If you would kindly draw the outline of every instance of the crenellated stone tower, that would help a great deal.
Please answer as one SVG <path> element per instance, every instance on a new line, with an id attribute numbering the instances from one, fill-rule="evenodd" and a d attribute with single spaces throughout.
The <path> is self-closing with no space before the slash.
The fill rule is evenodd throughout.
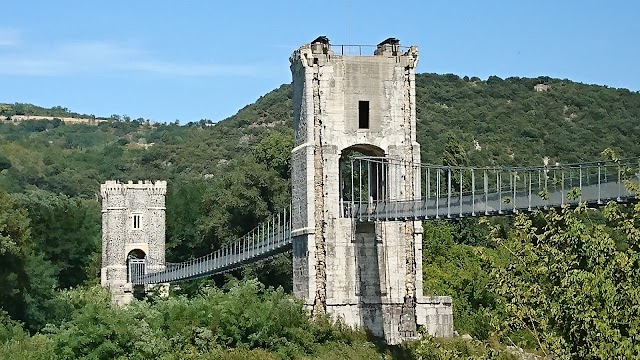
<path id="1" fill-rule="evenodd" d="M 114 303 L 125 304 L 133 298 L 133 287 L 129 278 L 129 259 L 144 259 L 143 263 L 148 271 L 156 271 L 164 269 L 165 263 L 165 209 L 166 181 L 145 181 L 122 183 L 115 181 L 108 181 L 101 185 L 102 209 L 102 257 L 101 280 L 102 286 L 109 289 Z"/>
<path id="2" fill-rule="evenodd" d="M 418 337 L 417 325 L 424 325 L 433 336 L 451 336 L 453 332 L 451 297 L 424 297 L 422 290 L 422 226 L 420 221 L 390 221 L 358 222 L 348 217 L 341 217 L 340 161 L 353 152 L 404 160 L 408 163 L 420 163 L 420 147 L 416 139 L 415 70 L 418 60 L 418 47 L 402 48 L 396 39 L 388 39 L 379 44 L 372 56 L 353 56 L 334 53 L 327 37 L 321 37 L 297 50 L 290 57 L 293 84 L 295 142 L 292 154 L 293 240 L 294 293 L 315 313 L 324 313 L 341 318 L 349 325 L 362 327 L 391 344 Z M 420 174 L 408 166 L 401 172 L 381 181 L 386 182 L 384 194 L 375 195 L 393 200 L 408 200 L 420 197 Z M 402 178 L 402 182 L 390 181 Z"/>

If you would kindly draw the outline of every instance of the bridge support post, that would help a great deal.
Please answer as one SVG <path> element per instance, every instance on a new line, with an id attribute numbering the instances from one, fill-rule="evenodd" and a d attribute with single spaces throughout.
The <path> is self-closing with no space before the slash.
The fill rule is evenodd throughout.
<path id="1" fill-rule="evenodd" d="M 108 181 L 101 185 L 102 209 L 102 254 L 101 285 L 111 291 L 113 303 L 126 304 L 132 300 L 136 291 L 146 292 L 151 286 L 134 285 L 128 268 L 130 259 L 144 259 L 146 272 L 153 272 L 163 270 L 165 266 L 165 205 L 166 181 L 145 181 L 122 183 L 115 181 Z M 160 284 L 153 286 L 163 294 L 168 292 L 168 284 Z"/>
<path id="2" fill-rule="evenodd" d="M 362 327 L 391 344 L 418 337 L 417 326 L 422 325 L 433 336 L 452 336 L 453 327 L 450 297 L 424 297 L 422 291 L 422 224 L 418 220 L 373 221 L 371 214 L 364 214 L 356 219 L 342 212 L 340 202 L 371 201 L 371 194 L 362 195 L 362 188 L 357 189 L 359 199 L 354 199 L 353 181 L 350 190 L 340 185 L 340 161 L 346 162 L 351 154 L 382 156 L 406 162 L 405 168 L 394 168 L 392 173 L 382 170 L 385 193 L 375 195 L 377 201 L 392 200 L 415 201 L 420 199 L 421 191 L 420 173 L 414 165 L 420 163 L 420 147 L 416 139 L 415 75 L 418 53 L 417 47 L 401 48 L 397 39 L 388 39 L 377 46 L 373 56 L 335 55 L 326 37 L 321 37 L 295 51 L 291 57 L 293 92 L 295 145 L 292 154 L 292 219 L 294 292 L 314 314 L 328 314 L 353 326 Z"/>

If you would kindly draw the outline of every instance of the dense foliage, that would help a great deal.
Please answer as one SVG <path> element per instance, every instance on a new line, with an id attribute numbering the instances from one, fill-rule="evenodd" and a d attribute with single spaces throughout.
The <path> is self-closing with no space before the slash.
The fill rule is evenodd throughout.
<path id="1" fill-rule="evenodd" d="M 325 354 L 340 350 L 347 351 L 356 346 L 364 359 L 376 356 L 375 348 L 366 342 L 366 337 L 363 333 L 339 326 L 334 326 L 325 320 L 311 321 L 302 308 L 302 304 L 289 298 L 282 290 L 265 289 L 258 281 L 247 280 L 243 282 L 233 281 L 226 285 L 225 291 L 208 287 L 192 298 L 176 297 L 157 299 L 153 302 L 136 302 L 125 308 L 111 305 L 109 293 L 97 287 L 64 292 L 57 295 L 59 306 L 64 307 L 65 315 L 57 324 L 49 324 L 40 334 L 30 337 L 21 330 L 20 326 L 0 313 L 0 358 L 59 359 L 89 358 L 96 359 L 193 359 L 197 358 L 256 359 L 269 359 L 299 357 L 320 352 Z M 331 345 L 335 350 L 325 349 Z"/>
<path id="2" fill-rule="evenodd" d="M 640 204 L 624 208 L 610 202 L 604 210 L 604 224 L 593 218 L 596 213 L 583 205 L 574 210 L 565 207 L 559 212 L 515 217 L 512 235 L 507 238 L 497 235 L 494 239 L 504 246 L 514 257 L 508 266 L 496 266 L 492 267 L 493 289 L 509 314 L 502 330 L 523 329 L 534 336 L 541 350 L 554 358 L 565 359 L 638 358 L 640 354 L 640 257 L 640 234 L 638 225 L 640 218 Z"/>
<path id="3" fill-rule="evenodd" d="M 167 179 L 167 260 L 183 260 L 216 250 L 289 203 L 292 137 L 291 86 L 283 85 L 227 119 L 214 124 L 207 119 L 187 124 L 158 124 L 115 114 L 98 124 L 72 125 L 42 120 L 0 124 L 0 357 L 18 358 L 30 351 L 44 359 L 63 354 L 69 357 L 113 358 L 123 355 L 175 358 L 169 349 L 178 348 L 185 354 L 218 358 L 320 357 L 371 358 L 381 355 L 356 332 L 306 320 L 303 310 L 279 290 L 267 289 L 254 282 L 233 283 L 223 291 L 214 288 L 228 282 L 222 277 L 180 285 L 185 296 L 142 303 L 123 309 L 109 307 L 103 293 L 91 286 L 98 282 L 100 262 L 100 225 L 99 184 L 106 180 Z M 453 295 L 456 331 L 469 334 L 477 341 L 423 342 L 401 354 L 428 359 L 459 357 L 510 357 L 495 344 L 501 342 L 564 358 L 600 358 L 607 354 L 637 357 L 639 341 L 635 333 L 638 305 L 634 294 L 639 263 L 635 260 L 637 210 L 611 207 L 603 214 L 585 209 L 480 223 L 476 220 L 425 223 L 424 282 L 426 293 Z M 640 93 L 549 78 L 463 78 L 453 75 L 420 74 L 416 76 L 418 135 L 424 162 L 458 165 L 542 164 L 543 158 L 562 163 L 598 159 L 603 148 L 613 148 L 623 156 L 640 155 Z M 291 260 L 284 255 L 244 272 L 275 288 L 291 289 Z M 61 107 L 46 109 L 28 104 L 0 104 L 0 115 L 83 116 Z M 264 311 L 266 315 L 248 324 L 242 312 Z M 538 84 L 546 85 L 544 92 L 533 89 Z M 273 318 L 283 316 L 287 324 Z"/>

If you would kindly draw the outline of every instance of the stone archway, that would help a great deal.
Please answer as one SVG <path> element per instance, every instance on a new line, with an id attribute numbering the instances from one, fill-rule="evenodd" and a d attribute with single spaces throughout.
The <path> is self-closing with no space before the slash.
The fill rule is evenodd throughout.
<path id="1" fill-rule="evenodd" d="M 139 249 L 132 249 L 127 255 L 126 259 L 127 273 L 127 283 L 132 283 L 132 276 L 134 276 L 134 273 L 146 273 L 146 254 L 143 250 Z"/>
<path id="2" fill-rule="evenodd" d="M 127 255 L 127 282 L 132 284 L 132 277 L 141 275 L 142 274 L 146 274 L 147 271 L 146 254 L 143 250 L 139 249 L 132 249 Z M 133 297 L 140 299 L 144 298 L 145 292 L 145 286 L 140 284 L 133 284 L 132 287 Z"/>
<path id="3" fill-rule="evenodd" d="M 387 182 L 386 162 L 384 159 L 385 151 L 377 146 L 369 144 L 355 144 L 342 150 L 339 161 L 340 198 L 341 204 L 348 202 L 374 202 L 386 199 L 388 195 Z M 380 161 L 370 162 L 365 162 L 358 159 L 364 157 L 371 157 L 380 158 Z"/>

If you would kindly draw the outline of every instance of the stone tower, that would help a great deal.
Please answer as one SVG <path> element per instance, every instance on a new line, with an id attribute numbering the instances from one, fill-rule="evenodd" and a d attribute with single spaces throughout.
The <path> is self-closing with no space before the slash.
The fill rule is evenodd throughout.
<path id="1" fill-rule="evenodd" d="M 122 183 L 115 181 L 108 181 L 101 185 L 102 209 L 102 257 L 101 280 L 102 286 L 109 289 L 114 303 L 125 304 L 132 299 L 134 290 L 130 280 L 129 259 L 142 259 L 147 271 L 152 272 L 164 269 L 165 263 L 165 209 L 166 181 L 145 181 Z"/>
<path id="2" fill-rule="evenodd" d="M 396 39 L 388 39 L 379 44 L 372 56 L 336 54 L 333 49 L 344 53 L 345 46 L 332 47 L 326 37 L 320 37 L 314 41 L 297 49 L 290 58 L 293 83 L 294 122 L 295 142 L 292 154 L 293 240 L 294 293 L 315 313 L 327 313 L 335 318 L 342 318 L 347 324 L 364 328 L 392 344 L 418 337 L 417 325 L 424 325 L 433 336 L 451 336 L 453 331 L 451 301 L 449 297 L 424 297 L 422 290 L 422 226 L 420 221 L 391 221 L 357 222 L 351 218 L 341 216 L 340 162 L 353 152 L 404 160 L 409 163 L 420 163 L 420 147 L 416 140 L 415 71 L 418 60 L 418 47 L 402 48 Z M 420 197 L 420 176 L 409 166 L 401 173 L 388 178 L 404 178 L 402 182 L 387 181 L 384 197 L 393 200 L 408 200 Z M 358 46 L 354 53 L 362 53 Z"/>

